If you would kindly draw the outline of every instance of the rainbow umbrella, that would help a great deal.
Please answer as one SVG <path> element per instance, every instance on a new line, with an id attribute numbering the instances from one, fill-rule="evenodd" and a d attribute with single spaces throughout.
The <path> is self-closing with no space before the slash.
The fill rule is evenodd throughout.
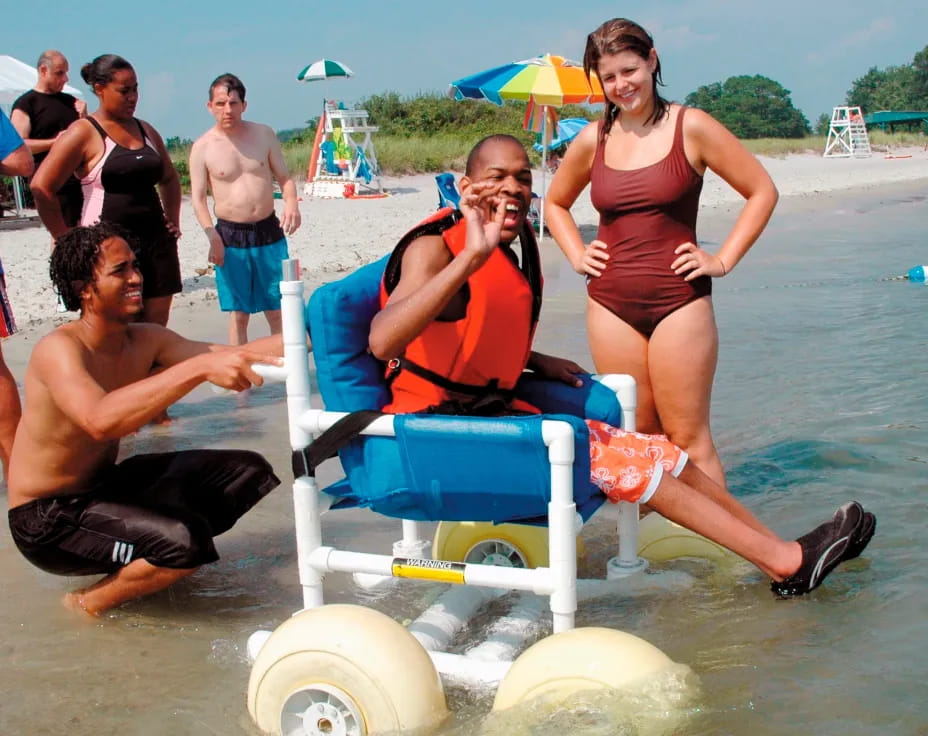
<path id="1" fill-rule="evenodd" d="M 588 78 L 581 64 L 557 55 L 545 54 L 541 56 L 500 66 L 451 82 L 450 93 L 456 99 L 484 99 L 501 106 L 505 100 L 525 101 L 541 107 L 541 140 L 547 139 L 548 106 L 558 107 L 567 104 L 598 103 L 605 102 L 602 87 L 595 73 Z M 539 230 L 541 234 L 544 230 L 544 205 L 546 148 L 542 152 L 542 197 Z"/>

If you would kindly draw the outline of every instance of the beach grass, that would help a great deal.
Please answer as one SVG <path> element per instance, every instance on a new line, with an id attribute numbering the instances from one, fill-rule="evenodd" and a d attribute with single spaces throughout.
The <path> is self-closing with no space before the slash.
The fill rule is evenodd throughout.
<path id="1" fill-rule="evenodd" d="M 807 136 L 797 139 L 764 138 L 760 139 L 742 140 L 746 148 L 756 155 L 772 157 L 782 157 L 790 154 L 813 153 L 821 154 L 825 151 L 827 136 Z M 925 146 L 928 141 L 928 137 L 919 132 L 899 132 L 891 133 L 876 129 L 870 129 L 868 134 L 872 149 L 877 152 L 883 152 L 898 148 L 918 146 Z"/>
<path id="2" fill-rule="evenodd" d="M 382 173 L 390 176 L 463 170 L 467 154 L 474 142 L 473 135 L 438 134 L 378 134 L 373 137 L 377 157 Z M 809 136 L 796 139 L 767 138 L 741 141 L 755 155 L 780 158 L 793 154 L 813 153 L 820 154 L 825 150 L 826 136 Z M 299 182 L 305 180 L 312 149 L 312 136 L 307 135 L 302 138 L 286 142 L 281 146 L 289 172 Z M 928 138 L 920 132 L 902 132 L 890 133 L 876 129 L 869 131 L 872 148 L 877 152 L 889 151 L 895 148 L 925 146 Z M 171 148 L 171 157 L 180 175 L 184 191 L 189 193 L 189 144 Z M 540 166 L 540 157 L 530 146 L 534 134 L 516 130 L 516 135 L 526 143 L 533 165 Z"/>

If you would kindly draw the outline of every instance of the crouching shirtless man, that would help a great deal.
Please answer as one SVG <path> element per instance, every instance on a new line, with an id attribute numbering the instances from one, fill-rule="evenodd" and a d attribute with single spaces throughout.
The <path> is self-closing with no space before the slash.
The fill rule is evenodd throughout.
<path id="1" fill-rule="evenodd" d="M 387 267 L 381 290 L 382 310 L 373 318 L 370 334 L 370 352 L 390 365 L 391 400 L 384 412 L 494 415 L 538 410 L 511 397 L 512 389 L 525 367 L 551 379 L 577 385 L 580 368 L 573 362 L 538 353 L 530 349 L 542 297 L 537 244 L 526 219 L 531 199 L 532 172 L 522 143 L 508 135 L 495 135 L 478 142 L 467 159 L 459 212 L 442 211 L 415 228 L 399 242 Z M 685 453 L 662 436 L 638 434 L 590 420 L 591 480 L 613 501 L 643 502 L 667 518 L 709 538 L 747 559 L 772 578 L 772 590 L 779 596 L 801 595 L 815 589 L 840 563 L 860 555 L 874 533 L 876 518 L 854 501 L 842 505 L 831 519 L 795 541 L 779 538 L 724 489 L 688 461 Z M 518 237 L 521 257 L 511 247 Z"/>
<path id="2" fill-rule="evenodd" d="M 25 405 L 14 443 L 8 484 L 9 522 L 13 540 L 24 556 L 38 568 L 60 575 L 106 574 L 97 584 L 65 595 L 64 605 L 95 616 L 126 601 L 160 590 L 218 558 L 212 538 L 224 532 L 280 482 L 265 459 L 254 452 L 234 450 L 198 450 L 133 456 L 117 463 L 120 438 L 139 429 L 203 381 L 238 391 L 263 383 L 251 366 L 255 363 L 278 363 L 283 348 L 278 335 L 235 348 L 191 341 L 158 324 L 135 322 L 142 309 L 142 278 L 135 254 L 119 228 L 103 223 L 73 229 L 58 239 L 51 260 L 51 278 L 69 310 L 81 312 L 79 318 L 55 329 L 34 347 L 24 379 Z"/>

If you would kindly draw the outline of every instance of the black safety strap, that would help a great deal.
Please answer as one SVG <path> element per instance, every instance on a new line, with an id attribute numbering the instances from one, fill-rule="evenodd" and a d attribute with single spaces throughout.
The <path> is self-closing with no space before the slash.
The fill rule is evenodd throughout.
<path id="1" fill-rule="evenodd" d="M 469 396 L 482 397 L 492 395 L 511 400 L 514 395 L 514 390 L 498 388 L 498 379 L 491 379 L 488 383 L 480 385 L 466 384 L 453 381 L 442 375 L 432 371 L 406 358 L 396 358 L 389 361 L 386 381 L 389 386 L 401 371 L 407 371 L 448 391 Z"/>
<path id="2" fill-rule="evenodd" d="M 509 399 L 499 394 L 490 394 L 471 401 L 461 401 L 454 398 L 429 407 L 420 413 L 436 415 L 492 417 L 529 415 L 533 413 L 512 409 Z"/>
<path id="3" fill-rule="evenodd" d="M 385 414 L 375 410 L 359 410 L 345 416 L 319 435 L 309 446 L 292 452 L 292 467 L 294 478 L 305 476 L 315 477 L 315 469 L 324 461 L 335 456 L 339 450 L 360 434 L 375 420 Z"/>

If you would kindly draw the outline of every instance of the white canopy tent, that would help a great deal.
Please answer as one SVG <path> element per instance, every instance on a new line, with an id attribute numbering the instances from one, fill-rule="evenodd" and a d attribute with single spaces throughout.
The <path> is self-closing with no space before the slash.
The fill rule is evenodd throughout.
<path id="1" fill-rule="evenodd" d="M 0 107 L 9 116 L 12 105 L 19 96 L 31 89 L 36 85 L 38 75 L 36 68 L 8 55 L 0 55 Z M 17 216 L 22 216 L 22 183 L 18 176 L 14 181 L 13 189 L 16 202 Z M 83 97 L 83 93 L 67 84 L 63 91 L 78 97 Z"/>
<path id="2" fill-rule="evenodd" d="M 37 81 L 37 71 L 35 67 L 25 63 L 9 55 L 0 55 L 0 105 L 8 114 L 13 103 L 21 95 L 35 86 Z M 83 97 L 83 93 L 70 85 L 66 85 L 63 91 L 77 97 Z"/>

